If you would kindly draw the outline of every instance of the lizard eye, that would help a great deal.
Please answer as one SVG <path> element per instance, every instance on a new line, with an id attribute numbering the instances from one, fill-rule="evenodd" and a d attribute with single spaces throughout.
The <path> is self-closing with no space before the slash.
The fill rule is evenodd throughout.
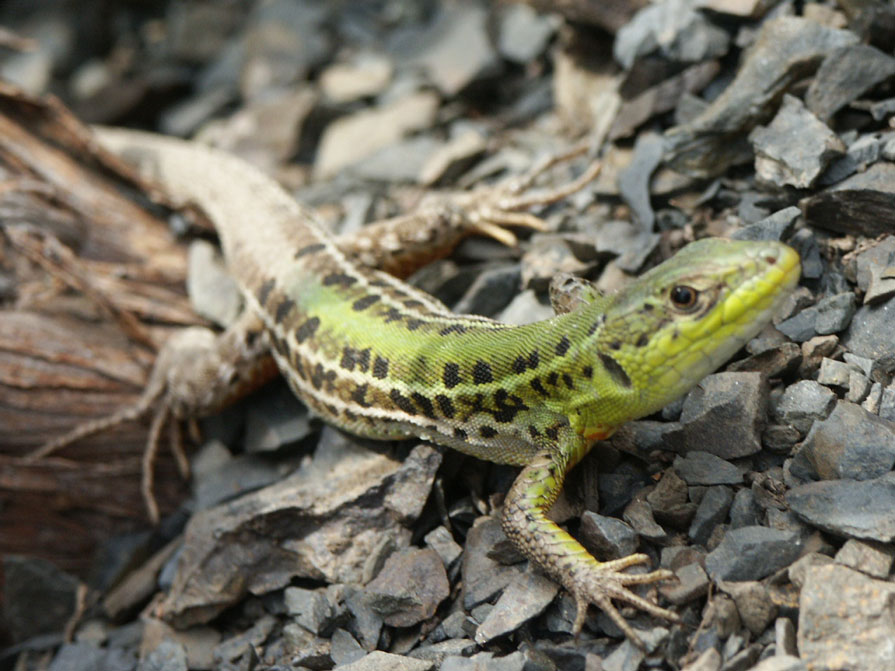
<path id="1" fill-rule="evenodd" d="M 685 285 L 677 285 L 672 288 L 668 296 L 676 309 L 683 310 L 691 310 L 696 306 L 700 292 L 693 288 Z"/>

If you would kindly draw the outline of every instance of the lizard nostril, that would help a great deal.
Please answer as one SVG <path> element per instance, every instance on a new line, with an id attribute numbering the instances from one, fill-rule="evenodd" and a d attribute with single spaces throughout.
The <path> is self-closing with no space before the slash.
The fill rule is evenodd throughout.
<path id="1" fill-rule="evenodd" d="M 768 264 L 772 265 L 776 264 L 778 259 L 774 256 L 767 256 L 766 258 L 765 256 L 765 260 Z"/>

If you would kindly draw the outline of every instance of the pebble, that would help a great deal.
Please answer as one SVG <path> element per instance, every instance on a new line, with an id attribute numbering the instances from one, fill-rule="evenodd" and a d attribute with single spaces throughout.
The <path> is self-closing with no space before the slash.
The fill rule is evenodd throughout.
<path id="1" fill-rule="evenodd" d="M 844 566 L 831 564 L 808 569 L 800 597 L 798 633 L 798 647 L 801 659 L 813 671 L 837 671 L 844 669 L 859 671 L 874 671 L 895 668 L 895 638 L 892 634 L 892 624 L 895 619 L 895 587 L 892 583 L 871 578 Z"/>
<path id="2" fill-rule="evenodd" d="M 759 372 L 723 372 L 711 375 L 701 381 L 685 398 L 680 419 L 687 445 L 695 446 L 720 458 L 728 460 L 750 455 L 761 451 L 760 431 L 765 421 L 768 391 L 766 383 Z"/>
<path id="3" fill-rule="evenodd" d="M 706 545 L 712 532 L 718 524 L 725 520 L 734 496 L 731 488 L 724 486 L 709 487 L 699 504 L 688 532 L 689 538 L 700 545 Z"/>
<path id="4" fill-rule="evenodd" d="M 802 472 L 812 479 L 834 480 L 838 479 L 869 480 L 887 474 L 895 465 L 895 423 L 881 418 L 848 401 L 838 401 L 828 417 L 814 423 L 793 461 L 792 472 Z"/>
<path id="5" fill-rule="evenodd" d="M 436 665 L 432 661 L 416 659 L 401 655 L 376 650 L 353 662 L 339 667 L 340 671 L 433 671 Z"/>
<path id="6" fill-rule="evenodd" d="M 821 119 L 829 119 L 837 111 L 879 83 L 895 75 L 895 58 L 870 45 L 862 44 L 846 46 L 832 51 L 824 60 L 811 83 L 805 96 L 806 106 Z"/>
<path id="7" fill-rule="evenodd" d="M 808 431 L 815 420 L 824 418 L 834 409 L 836 402 L 836 395 L 829 389 L 812 380 L 801 380 L 787 387 L 783 394 L 772 410 L 775 418 L 778 422 L 792 426 L 804 434 Z"/>
<path id="8" fill-rule="evenodd" d="M 701 451 L 692 451 L 683 456 L 676 457 L 674 461 L 674 468 L 678 475 L 689 485 L 706 485 L 741 484 L 743 479 L 743 474 L 737 466 L 710 453 Z"/>
<path id="9" fill-rule="evenodd" d="M 811 525 L 835 535 L 887 542 L 895 541 L 895 518 L 891 512 L 895 507 L 895 477 L 890 473 L 876 479 L 863 481 L 845 480 L 831 480 L 809 483 L 795 487 L 787 493 L 786 500 L 794 513 Z"/>
<path id="10" fill-rule="evenodd" d="M 767 127 L 758 126 L 748 135 L 755 151 L 755 169 L 757 178 L 778 187 L 790 186 L 797 188 L 807 188 L 811 186 L 833 159 L 844 154 L 847 148 L 831 129 L 807 109 L 800 99 L 786 93 L 776 115 Z"/>
<path id="11" fill-rule="evenodd" d="M 475 635 L 475 641 L 480 645 L 486 645 L 494 639 L 508 634 L 519 628 L 522 624 L 543 612 L 555 598 L 559 590 L 559 585 L 554 581 L 542 575 L 528 571 L 506 587 L 492 610 L 478 628 Z"/>
<path id="12" fill-rule="evenodd" d="M 636 553 L 639 541 L 637 533 L 626 523 L 613 517 L 604 516 L 587 510 L 581 517 L 579 532 L 579 540 L 593 555 L 603 561 L 624 557 Z"/>
<path id="13" fill-rule="evenodd" d="M 398 627 L 410 627 L 432 617 L 439 604 L 450 595 L 450 587 L 443 563 L 435 551 L 430 549 L 407 548 L 391 555 L 378 575 L 364 588 L 374 611 L 382 617 L 385 624 Z"/>
<path id="14" fill-rule="evenodd" d="M 712 580 L 759 580 L 792 563 L 801 554 L 801 542 L 797 533 L 760 526 L 751 526 L 728 530 L 720 544 L 706 556 L 706 569 Z"/>
<path id="15" fill-rule="evenodd" d="M 884 544 L 873 541 L 863 541 L 849 538 L 834 557 L 836 563 L 858 570 L 872 577 L 884 579 L 890 575 L 895 558 L 895 548 L 888 544 Z"/>
<path id="16" fill-rule="evenodd" d="M 744 240 L 772 240 L 781 241 L 789 238 L 793 231 L 796 223 L 801 217 L 801 210 L 795 206 L 790 206 L 773 213 L 759 221 L 739 229 L 731 235 L 731 239 Z"/>

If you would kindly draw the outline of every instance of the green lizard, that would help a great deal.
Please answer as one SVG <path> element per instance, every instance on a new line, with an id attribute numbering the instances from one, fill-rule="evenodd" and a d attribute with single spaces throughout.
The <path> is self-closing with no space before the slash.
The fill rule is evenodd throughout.
<path id="1" fill-rule="evenodd" d="M 589 603 L 601 607 L 636 644 L 640 639 L 611 602 L 617 600 L 672 621 L 676 615 L 629 590 L 629 586 L 670 578 L 671 572 L 628 573 L 624 569 L 649 561 L 642 553 L 601 563 L 547 516 L 569 470 L 622 423 L 654 412 L 685 393 L 727 359 L 762 328 L 799 278 L 799 258 L 792 249 L 778 242 L 734 242 L 712 239 L 694 242 L 611 298 L 586 290 L 556 301 L 564 313 L 538 323 L 515 327 L 480 317 L 454 314 L 436 300 L 382 271 L 402 274 L 445 252 L 476 229 L 500 237 L 505 224 L 534 224 L 526 208 L 564 196 L 594 176 L 593 170 L 569 187 L 544 197 L 521 196 L 530 179 L 504 190 L 476 193 L 411 217 L 376 224 L 351 237 L 334 240 L 292 198 L 255 169 L 221 152 L 151 136 L 103 131 L 101 138 L 122 153 L 135 147 L 155 166 L 155 176 L 175 199 L 200 205 L 217 227 L 229 269 L 240 286 L 247 306 L 244 317 L 217 338 L 206 331 L 189 331 L 163 351 L 141 402 L 112 419 L 80 428 L 43 450 L 42 454 L 114 422 L 141 415 L 154 405 L 162 406 L 153 423 L 153 442 L 167 416 L 189 417 L 208 413 L 271 372 L 269 353 L 297 396 L 325 420 L 351 433 L 374 439 L 422 438 L 490 461 L 523 467 L 504 502 L 502 524 L 513 544 L 573 594 L 578 608 L 574 628 L 580 632 Z"/>

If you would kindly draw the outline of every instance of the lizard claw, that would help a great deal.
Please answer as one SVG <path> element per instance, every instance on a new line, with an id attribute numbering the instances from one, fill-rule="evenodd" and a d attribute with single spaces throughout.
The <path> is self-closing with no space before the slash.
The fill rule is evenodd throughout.
<path id="1" fill-rule="evenodd" d="M 517 245 L 516 236 L 504 228 L 508 226 L 522 227 L 540 231 L 547 231 L 547 224 L 543 219 L 529 212 L 531 208 L 553 204 L 582 189 L 597 177 L 601 169 L 600 162 L 594 162 L 580 175 L 570 182 L 545 191 L 529 193 L 535 179 L 561 163 L 566 162 L 586 152 L 587 145 L 579 145 L 569 151 L 551 157 L 525 175 L 510 180 L 504 184 L 476 189 L 468 194 L 471 204 L 466 219 L 471 230 L 489 236 L 510 247 Z"/>
<path id="2" fill-rule="evenodd" d="M 581 631 L 585 621 L 589 604 L 594 604 L 604 612 L 639 649 L 646 650 L 645 644 L 627 620 L 619 612 L 611 600 L 621 601 L 650 614 L 674 622 L 679 622 L 680 618 L 677 614 L 654 603 L 632 592 L 628 587 L 633 585 L 650 584 L 674 577 L 672 571 L 661 569 L 646 573 L 624 573 L 623 569 L 636 565 L 647 564 L 650 560 L 646 554 L 633 554 L 616 560 L 601 563 L 597 562 L 577 570 L 564 581 L 564 586 L 569 590 L 576 602 L 576 616 L 573 625 L 573 633 L 577 636 Z"/>

